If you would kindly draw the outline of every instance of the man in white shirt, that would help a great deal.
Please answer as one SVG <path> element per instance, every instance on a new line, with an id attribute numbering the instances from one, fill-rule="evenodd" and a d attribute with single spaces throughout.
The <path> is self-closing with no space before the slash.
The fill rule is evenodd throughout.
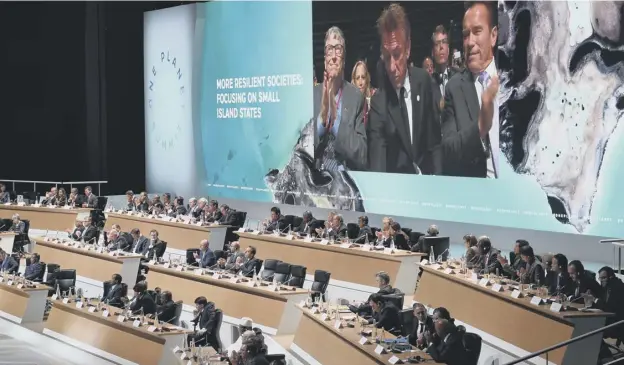
<path id="1" fill-rule="evenodd" d="M 463 23 L 463 42 L 466 59 L 466 69 L 452 77 L 445 88 L 445 98 L 442 116 L 442 144 L 444 159 L 444 175 L 492 178 L 498 178 L 498 161 L 500 153 L 499 142 L 498 93 L 499 84 L 494 56 L 494 48 L 496 44 L 498 31 L 495 19 L 496 12 L 488 2 L 473 2 L 465 12 Z"/>

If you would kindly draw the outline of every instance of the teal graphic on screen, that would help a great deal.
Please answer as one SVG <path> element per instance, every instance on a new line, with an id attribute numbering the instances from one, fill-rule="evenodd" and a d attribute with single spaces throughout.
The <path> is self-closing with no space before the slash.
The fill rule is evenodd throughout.
<path id="1" fill-rule="evenodd" d="M 198 4 L 205 7 L 205 18 L 200 102 L 201 146 L 206 175 L 201 183 L 208 195 L 259 201 L 270 201 L 272 196 L 267 190 L 263 180 L 269 169 L 283 167 L 290 157 L 294 141 L 298 138 L 301 129 L 312 116 L 313 67 L 312 62 L 312 14 L 311 2 L 216 2 Z"/>

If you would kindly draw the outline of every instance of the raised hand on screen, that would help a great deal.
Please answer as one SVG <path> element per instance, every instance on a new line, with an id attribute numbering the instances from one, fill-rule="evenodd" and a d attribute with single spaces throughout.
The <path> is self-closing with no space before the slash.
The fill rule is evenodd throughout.
<path id="1" fill-rule="evenodd" d="M 483 92 L 481 96 L 482 103 L 478 121 L 479 125 L 479 129 L 481 138 L 485 138 L 488 134 L 492 126 L 493 121 L 494 109 L 494 101 L 498 92 L 499 88 L 499 79 L 497 75 L 493 75 L 490 80 L 489 83 Z"/>

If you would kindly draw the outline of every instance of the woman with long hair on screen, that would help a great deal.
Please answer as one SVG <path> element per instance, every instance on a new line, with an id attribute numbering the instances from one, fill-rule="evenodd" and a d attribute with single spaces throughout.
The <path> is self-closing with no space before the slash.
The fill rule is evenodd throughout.
<path id="1" fill-rule="evenodd" d="M 375 91 L 371 86 L 371 78 L 369 73 L 365 62 L 360 60 L 355 65 L 353 69 L 352 74 L 351 83 L 359 89 L 366 99 L 366 103 L 364 109 L 364 122 L 366 125 L 369 109 L 370 111 L 370 101 L 372 96 L 374 95 Z"/>

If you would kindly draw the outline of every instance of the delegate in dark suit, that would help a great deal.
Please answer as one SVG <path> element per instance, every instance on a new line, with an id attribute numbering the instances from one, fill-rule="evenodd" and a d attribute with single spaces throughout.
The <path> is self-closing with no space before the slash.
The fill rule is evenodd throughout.
<path id="1" fill-rule="evenodd" d="M 170 323 L 175 317 L 176 307 L 176 303 L 172 300 L 166 301 L 163 305 L 157 306 L 156 312 L 158 315 L 158 319 L 163 322 Z"/>
<path id="2" fill-rule="evenodd" d="M 385 86 L 372 97 L 368 125 L 368 153 L 370 170 L 377 172 L 402 173 L 413 174 L 421 172 L 424 174 L 437 175 L 442 173 L 442 158 L 440 146 L 441 138 L 440 125 L 435 116 L 432 98 L 432 80 L 427 72 L 419 68 L 411 67 L 409 71 L 405 90 L 409 87 L 409 91 L 402 92 L 403 99 L 408 97 L 411 101 L 411 132 L 408 117 L 408 110 L 403 110 L 402 101 L 394 88 L 385 76 Z"/>
<path id="3" fill-rule="evenodd" d="M 469 70 L 465 69 L 451 78 L 445 88 L 445 99 L 441 125 L 442 133 L 442 146 L 444 157 L 444 174 L 450 176 L 479 177 L 487 177 L 487 157 L 481 141 L 478 123 L 480 109 L 478 97 L 474 84 L 474 78 Z"/>
<path id="4" fill-rule="evenodd" d="M 448 365 L 463 365 L 463 359 L 465 356 L 465 350 L 462 339 L 463 333 L 456 330 L 437 343 L 434 343 L 427 348 L 427 353 L 430 354 L 434 361 L 447 364 Z"/>
<path id="5" fill-rule="evenodd" d="M 240 267 L 240 274 L 246 277 L 253 277 L 254 273 L 256 272 L 255 269 L 259 259 L 253 258 L 248 260 Z"/>
<path id="6" fill-rule="evenodd" d="M 91 225 L 90 225 L 86 227 L 85 228 L 82 235 L 84 242 L 91 243 L 95 243 L 95 238 L 97 234 L 97 230 L 95 226 Z"/>
<path id="7" fill-rule="evenodd" d="M 231 210 L 226 216 L 222 216 L 219 222 L 222 226 L 223 225 L 235 226 L 237 222 L 237 216 L 236 211 Z"/>
<path id="8" fill-rule="evenodd" d="M 415 319 L 412 331 L 409 335 L 408 340 L 410 344 L 423 350 L 426 344 L 426 340 L 422 342 L 422 346 L 417 344 L 418 335 L 422 335 L 424 339 L 424 332 L 428 332 L 434 335 L 435 331 L 433 320 L 430 316 L 427 316 L 425 323 L 421 323 Z"/>
<path id="9" fill-rule="evenodd" d="M 134 312 L 138 312 L 142 308 L 144 314 L 154 314 L 156 310 L 156 306 L 153 297 L 146 292 L 139 294 L 137 298 L 131 302 L 130 310 Z"/>
<path id="10" fill-rule="evenodd" d="M 361 244 L 365 243 L 367 238 L 370 239 L 372 236 L 372 232 L 371 228 L 367 225 L 364 226 L 359 228 L 359 230 L 357 238 L 355 242 L 356 243 Z"/>
<path id="11" fill-rule="evenodd" d="M 283 232 L 288 226 L 286 222 L 282 216 L 280 216 L 276 221 L 268 222 L 268 223 L 265 229 L 268 232 L 272 232 L 276 230 L 280 231 L 278 232 Z"/>
<path id="12" fill-rule="evenodd" d="M 74 229 L 70 235 L 71 238 L 75 240 L 80 240 L 84 231 L 84 227 L 82 225 L 78 227 L 75 227 Z M 80 234 L 77 233 L 80 232 Z"/>
<path id="13" fill-rule="evenodd" d="M 40 276 L 43 269 L 43 268 L 40 262 L 36 262 L 31 264 L 26 267 L 24 274 L 24 278 L 31 281 L 36 279 Z"/>
<path id="14" fill-rule="evenodd" d="M 214 252 L 209 248 L 208 248 L 204 251 L 200 251 L 199 254 L 199 261 L 198 263 L 200 268 L 209 268 L 215 265 L 217 261 Z"/>
<path id="15" fill-rule="evenodd" d="M 332 166 L 324 158 L 330 139 L 330 135 L 333 135 L 333 156 L 337 164 L 348 170 L 367 170 L 367 137 L 365 125 L 363 121 L 364 97 L 356 87 L 350 83 L 343 81 L 341 90 L 336 96 L 336 100 L 329 100 L 330 104 L 338 102 L 337 115 L 330 130 L 324 127 L 320 115 L 322 103 L 323 84 L 319 84 L 314 87 L 314 143 L 316 168 L 332 170 Z"/>
<path id="16" fill-rule="evenodd" d="M 150 243 L 147 250 L 147 258 L 151 260 L 153 258 L 154 254 L 155 253 L 156 253 L 156 257 L 159 258 L 163 256 L 166 250 L 166 245 L 164 241 L 158 240 L 157 242 L 151 243 L 150 241 Z"/>
<path id="17" fill-rule="evenodd" d="M 83 203 L 86 203 L 89 208 L 97 208 L 98 197 L 94 194 L 90 194 L 87 198 L 86 196 L 86 201 Z"/>
<path id="18" fill-rule="evenodd" d="M 189 335 L 190 339 L 194 340 L 196 345 L 201 346 L 208 344 L 212 344 L 216 345 L 216 337 L 215 328 L 217 324 L 217 310 L 212 302 L 209 302 L 203 310 L 191 322 L 196 326 L 199 331 L 198 333 Z"/>
<path id="19" fill-rule="evenodd" d="M 399 310 L 394 304 L 390 302 L 385 302 L 382 306 L 379 312 L 375 312 L 369 322 L 371 325 L 375 320 L 375 326 L 378 328 L 382 328 L 387 331 L 391 331 L 393 332 L 401 328 L 401 323 L 399 315 Z"/>
<path id="20" fill-rule="evenodd" d="M 302 220 L 301 224 L 297 227 L 296 226 L 292 231 L 304 234 L 312 233 L 312 228 L 316 221 L 313 217 L 310 221 L 306 222 Z"/>
<path id="21" fill-rule="evenodd" d="M 111 305 L 116 307 L 123 308 L 122 298 L 123 296 L 123 288 L 122 284 L 113 284 L 107 294 L 102 298 L 102 302 L 107 303 Z"/>
<path id="22" fill-rule="evenodd" d="M 140 238 L 134 240 L 130 251 L 133 253 L 144 255 L 147 253 L 149 245 L 149 241 L 146 237 L 142 236 L 138 237 Z"/>
<path id="23" fill-rule="evenodd" d="M 0 265 L 0 271 L 4 271 L 9 273 L 9 274 L 17 272 L 19 268 L 19 264 L 18 263 L 13 257 L 8 254 L 4 253 L 4 258 L 1 264 Z"/>
<path id="24" fill-rule="evenodd" d="M 119 250 L 126 251 L 130 246 L 130 245 L 124 236 L 120 235 L 113 241 L 109 242 L 109 250 L 113 251 L 114 250 Z"/>

